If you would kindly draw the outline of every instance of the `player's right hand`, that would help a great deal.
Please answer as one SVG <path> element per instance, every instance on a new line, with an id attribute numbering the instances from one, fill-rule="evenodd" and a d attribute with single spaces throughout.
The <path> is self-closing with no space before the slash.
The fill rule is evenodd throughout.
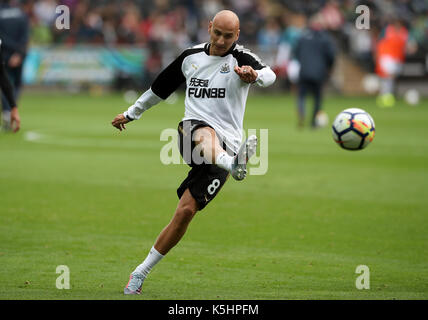
<path id="1" fill-rule="evenodd" d="M 125 124 L 129 122 L 129 120 L 122 114 L 118 114 L 113 120 L 112 122 L 111 122 L 113 126 L 117 128 L 117 129 L 121 131 L 125 129 Z"/>
<path id="2" fill-rule="evenodd" d="M 15 68 L 21 65 L 23 61 L 22 57 L 19 53 L 15 53 L 9 58 L 8 65 L 9 67 L 14 68 Z"/>
<path id="3" fill-rule="evenodd" d="M 13 132 L 16 133 L 20 128 L 20 124 L 21 122 L 19 114 L 18 109 L 17 107 L 13 107 L 11 111 L 11 124 Z"/>

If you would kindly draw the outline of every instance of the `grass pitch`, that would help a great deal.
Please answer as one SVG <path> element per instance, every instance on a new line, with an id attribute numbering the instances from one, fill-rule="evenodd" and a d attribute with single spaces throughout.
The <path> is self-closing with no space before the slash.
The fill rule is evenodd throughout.
<path id="1" fill-rule="evenodd" d="M 177 204 L 176 189 L 188 172 L 187 165 L 163 165 L 160 160 L 160 151 L 167 141 L 160 141 L 160 133 L 167 128 L 175 129 L 184 112 L 182 96 L 175 104 L 162 103 L 145 113 L 142 119 L 130 124 L 125 132 L 119 133 L 109 124 L 114 116 L 128 108 L 121 95 L 92 96 L 82 95 L 45 95 L 24 93 L 20 104 L 23 129 L 17 134 L 0 134 L 1 165 L 0 174 L 0 299 L 308 299 L 428 299 L 428 293 L 428 128 L 428 101 L 424 99 L 418 107 L 407 106 L 401 101 L 392 109 L 379 109 L 372 98 L 326 97 L 324 105 L 331 121 L 341 110 L 352 107 L 363 108 L 373 116 L 377 129 L 374 141 L 366 150 L 355 152 L 342 150 L 332 140 L 330 128 L 296 130 L 295 97 L 280 95 L 249 95 L 244 129 L 268 129 L 268 172 L 264 175 L 250 175 L 242 183 L 229 179 L 216 199 L 195 217 L 182 241 L 157 265 L 145 282 L 142 295 L 129 297 L 122 294 L 130 273 L 145 257 L 160 231 L 170 220 Z M 364 264 L 370 269 L 370 289 L 356 289 L 356 267 Z M 56 289 L 58 265 L 69 266 L 71 290 Z"/>

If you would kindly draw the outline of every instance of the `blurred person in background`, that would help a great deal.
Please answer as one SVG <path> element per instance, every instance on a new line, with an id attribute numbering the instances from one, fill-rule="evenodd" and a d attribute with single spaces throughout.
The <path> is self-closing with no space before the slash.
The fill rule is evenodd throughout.
<path id="1" fill-rule="evenodd" d="M 23 64 L 25 59 L 29 37 L 29 20 L 26 14 L 19 8 L 13 5 L 13 1 L 3 0 L 0 3 L 0 33 L 2 57 L 2 63 L 4 60 L 4 68 L 6 73 L 10 80 L 12 88 L 14 101 L 7 99 L 4 92 L 2 95 L 2 128 L 7 131 L 12 129 L 16 132 L 20 122 L 16 102 L 18 98 L 22 82 L 22 76 Z"/>
<path id="2" fill-rule="evenodd" d="M 10 121 L 7 127 L 2 128 L 7 131 L 11 129 L 15 132 L 19 131 L 20 125 L 20 118 L 16 102 L 15 103 L 14 92 L 13 87 L 9 80 L 6 70 L 4 61 L 2 55 L 2 44 L 0 38 L 0 85 L 1 91 L 3 95 L 9 106 L 11 106 L 10 115 Z"/>
<path id="3" fill-rule="evenodd" d="M 409 37 L 409 33 L 402 20 L 395 17 L 381 32 L 375 48 L 375 70 L 380 79 L 380 92 L 376 103 L 381 107 L 391 107 L 395 105 L 394 86 L 395 81 L 401 72 L 402 66 L 405 60 L 406 54 L 406 49 Z"/>
<path id="4" fill-rule="evenodd" d="M 296 45 L 294 55 L 300 67 L 298 82 L 298 128 L 304 127 L 305 117 L 305 99 L 308 94 L 312 94 L 314 99 L 314 107 L 311 122 L 311 128 L 317 128 L 316 118 L 322 107 L 322 94 L 323 86 L 328 78 L 335 60 L 335 47 L 333 42 L 329 35 L 322 29 L 312 17 L 309 21 L 309 25 L 302 33 Z"/>
<path id="5" fill-rule="evenodd" d="M 161 70 L 162 68 L 162 53 L 159 47 L 159 43 L 155 41 L 150 41 L 148 44 L 148 49 L 149 53 L 143 69 L 143 81 L 142 87 L 144 88 L 149 87 Z"/>
<path id="6" fill-rule="evenodd" d="M 268 17 L 263 27 L 258 31 L 257 36 L 259 50 L 265 52 L 269 52 L 273 47 L 277 47 L 279 45 L 281 36 L 281 30 L 280 25 L 277 20 L 273 17 Z"/>
<path id="7" fill-rule="evenodd" d="M 58 4 L 57 1 L 53 0 L 39 0 L 34 3 L 33 10 L 34 14 L 38 19 L 38 20 L 41 24 L 49 26 L 54 24 L 54 22 L 56 17 L 56 13 L 55 11 Z"/>
<path id="8" fill-rule="evenodd" d="M 291 83 L 295 83 L 298 79 L 298 73 L 299 67 L 298 63 L 293 56 L 298 40 L 306 24 L 306 16 L 300 13 L 291 13 L 284 16 L 286 26 L 282 32 L 280 37 L 279 44 L 275 60 L 275 71 L 279 77 L 286 79 L 286 88 L 290 87 Z"/>

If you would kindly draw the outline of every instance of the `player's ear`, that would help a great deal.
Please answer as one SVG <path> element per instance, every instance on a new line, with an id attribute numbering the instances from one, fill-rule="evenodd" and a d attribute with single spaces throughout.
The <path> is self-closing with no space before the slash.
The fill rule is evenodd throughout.
<path id="1" fill-rule="evenodd" d="M 240 32 L 240 29 L 238 29 L 235 40 L 235 42 L 238 40 Z"/>
<path id="2" fill-rule="evenodd" d="M 208 29 L 208 33 L 211 33 L 213 23 L 211 20 L 209 23 Z"/>

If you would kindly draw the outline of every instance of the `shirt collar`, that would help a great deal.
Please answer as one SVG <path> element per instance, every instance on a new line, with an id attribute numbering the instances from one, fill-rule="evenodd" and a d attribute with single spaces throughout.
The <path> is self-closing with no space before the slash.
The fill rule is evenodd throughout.
<path id="1" fill-rule="evenodd" d="M 234 42 L 230 48 L 226 53 L 221 56 L 222 57 L 224 57 L 228 55 L 229 54 L 231 54 L 234 49 L 236 45 L 236 42 Z M 210 47 L 210 43 L 206 43 L 204 47 L 204 50 L 207 55 L 210 55 L 209 51 Z"/>

